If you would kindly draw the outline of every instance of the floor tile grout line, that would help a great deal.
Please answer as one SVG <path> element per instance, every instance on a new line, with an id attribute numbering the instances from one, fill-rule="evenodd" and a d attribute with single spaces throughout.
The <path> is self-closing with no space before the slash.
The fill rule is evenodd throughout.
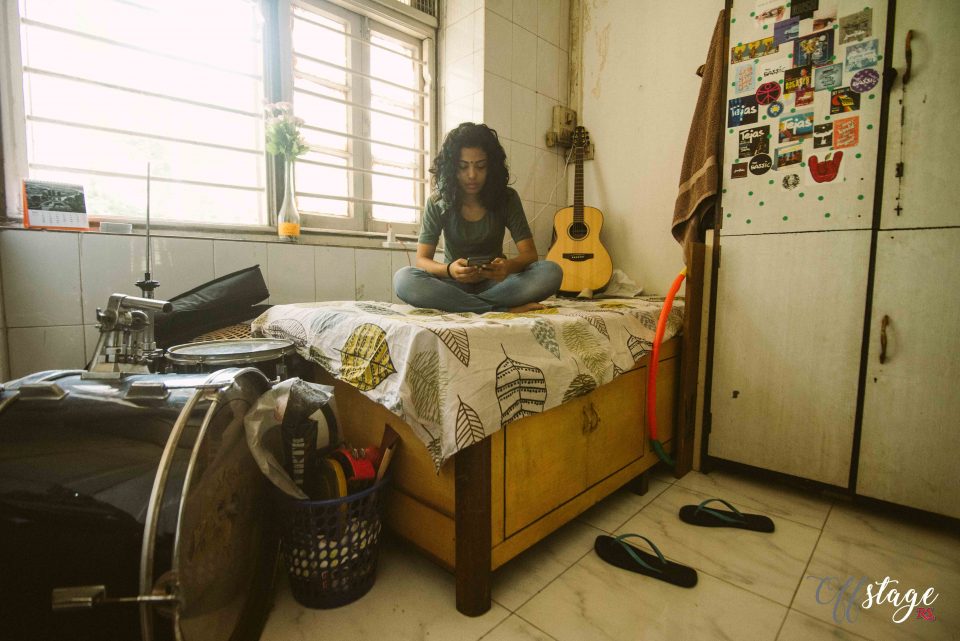
<path id="1" fill-rule="evenodd" d="M 538 631 L 542 633 L 552 640 L 557 641 L 555 637 L 535 624 L 520 615 L 515 613 L 514 615 L 516 616 L 525 623 L 529 625 Z"/>
<path id="2" fill-rule="evenodd" d="M 507 621 L 512 616 L 515 614 L 508 608 L 492 599 L 491 600 L 496 603 L 505 609 L 506 613 L 505 617 L 498 621 L 488 630 L 484 633 L 477 637 L 476 641 L 481 641 L 486 638 L 495 630 L 501 625 Z"/>
<path id="3" fill-rule="evenodd" d="M 594 551 L 592 545 L 591 548 L 578 557 L 553 578 L 534 593 L 522 602 L 511 612 L 515 614 L 521 608 L 546 589 L 554 582 L 575 566 L 590 553 Z M 609 535 L 607 531 L 589 524 L 583 524 L 592 529 L 596 530 L 602 534 Z"/>
<path id="4" fill-rule="evenodd" d="M 808 559 L 800 576 L 791 599 L 788 607 L 788 611 L 794 609 L 792 606 L 796 599 L 800 588 L 807 574 L 810 565 L 822 538 L 826 524 L 834 507 L 833 501 L 831 501 L 825 518 L 821 527 L 816 541 L 810 552 Z M 786 616 L 778 631 L 776 639 L 778 639 L 785 624 Z"/>
<path id="5" fill-rule="evenodd" d="M 775 600 L 764 594 L 759 593 L 745 586 L 734 583 L 701 568 L 690 565 L 699 573 L 702 573 L 726 584 L 754 595 L 762 598 L 781 607 L 790 609 L 789 603 L 785 605 Z M 795 524 L 804 527 L 812 529 L 819 529 L 809 525 L 796 522 L 785 518 Z M 681 562 L 677 557 L 672 557 L 668 554 L 664 554 L 665 558 L 672 560 L 676 562 Z M 701 492 L 697 492 L 681 486 L 684 490 L 704 496 Z M 642 509 L 630 518 L 633 519 L 643 511 Z M 655 503 L 653 500 L 643 507 L 645 508 Z M 804 573 L 809 564 L 810 557 L 808 557 L 808 561 L 804 568 Z M 811 551 L 811 556 L 816 547 L 816 542 Z M 791 598 L 790 602 L 795 598 L 796 590 Z M 832 506 L 832 502 L 828 510 L 828 517 Z M 802 582 L 803 574 L 800 579 Z M 822 526 L 820 530 L 822 535 Z M 819 543 L 819 534 L 817 541 Z M 824 518 L 824 523 L 827 521 Z"/>
<path id="6" fill-rule="evenodd" d="M 670 488 L 670 484 L 665 484 L 666 486 L 636 511 L 632 513 L 627 519 L 620 523 L 612 530 L 606 530 L 582 519 L 583 514 L 586 514 L 586 510 L 573 519 L 583 524 L 588 525 L 606 533 L 611 534 L 621 527 L 631 519 L 633 518 L 660 496 Z M 600 501 L 589 509 L 591 509 L 604 501 Z M 636 495 L 645 497 L 648 495 Z"/>
<path id="7" fill-rule="evenodd" d="M 876 641 L 875 639 L 860 634 L 838 625 L 825 622 L 802 611 L 791 607 L 788 612 L 795 612 L 799 615 L 809 618 L 816 622 L 820 623 L 835 629 L 841 630 L 846 635 L 854 638 L 854 641 Z M 778 635 L 782 633 L 782 627 L 781 631 Z"/>

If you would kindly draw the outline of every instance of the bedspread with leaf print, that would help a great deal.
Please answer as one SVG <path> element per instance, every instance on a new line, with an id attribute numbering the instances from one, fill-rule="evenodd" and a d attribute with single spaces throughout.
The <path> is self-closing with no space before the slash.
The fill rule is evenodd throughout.
<path id="1" fill-rule="evenodd" d="M 650 350 L 664 299 L 657 297 L 593 300 L 549 299 L 547 309 L 524 313 L 449 313 L 397 304 L 356 301 L 303 303 L 274 306 L 253 322 L 253 335 L 293 340 L 301 356 L 321 365 L 325 370 L 404 419 L 423 440 L 438 468 L 454 453 L 482 439 L 514 420 L 538 413 L 589 392 L 634 367 L 637 361 Z M 684 301 L 676 300 L 668 318 L 664 341 L 680 332 Z"/>

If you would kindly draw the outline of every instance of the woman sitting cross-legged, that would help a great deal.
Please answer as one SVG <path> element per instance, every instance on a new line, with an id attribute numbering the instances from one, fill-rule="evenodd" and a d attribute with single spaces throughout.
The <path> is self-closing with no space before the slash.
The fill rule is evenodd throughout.
<path id="1" fill-rule="evenodd" d="M 561 268 L 553 262 L 539 261 L 536 247 L 517 192 L 507 186 L 509 176 L 505 153 L 494 130 L 482 124 L 463 123 L 448 134 L 430 169 L 436 191 L 429 199 L 423 215 L 417 251 L 416 267 L 404 267 L 393 277 L 397 297 L 410 305 L 452 312 L 527 311 L 543 308 L 540 301 L 556 293 L 562 280 Z M 509 229 L 519 255 L 507 260 L 502 251 L 505 229 Z M 437 262 L 433 258 L 441 233 L 444 237 L 446 264 Z M 468 264 L 468 258 L 490 258 L 487 264 Z"/>

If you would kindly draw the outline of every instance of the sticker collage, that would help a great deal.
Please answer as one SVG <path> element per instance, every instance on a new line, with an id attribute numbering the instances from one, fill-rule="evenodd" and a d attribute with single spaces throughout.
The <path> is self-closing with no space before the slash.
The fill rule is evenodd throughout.
<path id="1" fill-rule="evenodd" d="M 765 193 L 770 204 L 785 202 L 781 196 L 792 194 L 803 198 L 805 187 L 812 187 L 818 201 L 824 201 L 830 191 L 818 188 L 843 185 L 850 165 L 859 165 L 855 174 L 861 177 L 875 168 L 876 126 L 879 122 L 883 33 L 877 33 L 875 10 L 862 1 L 857 6 L 843 0 L 756 0 L 748 16 L 742 2 L 731 18 L 725 157 L 729 169 L 724 184 L 758 197 L 754 205 L 763 207 Z M 865 138 L 870 138 L 869 154 L 861 153 Z M 782 219 L 787 222 L 789 214 L 783 213 Z M 829 218 L 829 210 L 819 214 Z M 860 192 L 854 198 L 865 199 Z"/>

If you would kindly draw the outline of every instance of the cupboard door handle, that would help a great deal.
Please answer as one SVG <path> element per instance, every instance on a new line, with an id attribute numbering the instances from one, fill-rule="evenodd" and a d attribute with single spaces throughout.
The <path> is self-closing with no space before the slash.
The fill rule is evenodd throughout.
<path id="1" fill-rule="evenodd" d="M 599 416 L 592 402 L 582 407 L 582 433 L 586 435 L 596 430 L 600 421 Z"/>
<path id="2" fill-rule="evenodd" d="M 880 334 L 881 350 L 879 357 L 880 364 L 884 364 L 886 360 L 887 340 L 887 330 L 890 320 L 889 315 L 884 315 L 881 322 L 881 330 Z"/>
<path id="3" fill-rule="evenodd" d="M 910 80 L 912 68 L 912 48 L 911 44 L 913 35 L 913 30 L 908 30 L 905 40 L 905 50 L 906 70 L 903 76 L 902 83 L 905 87 Z"/>

